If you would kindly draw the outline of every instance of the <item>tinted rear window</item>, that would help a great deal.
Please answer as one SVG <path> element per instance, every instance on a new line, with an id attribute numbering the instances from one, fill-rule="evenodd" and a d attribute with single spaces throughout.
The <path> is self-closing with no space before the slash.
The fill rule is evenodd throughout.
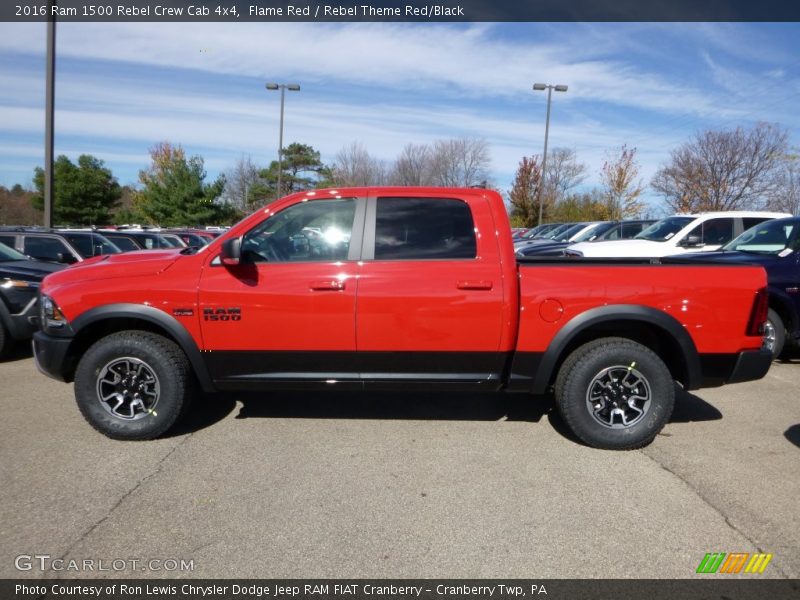
<path id="1" fill-rule="evenodd" d="M 384 197 L 377 200 L 375 260 L 420 259 L 464 259 L 475 258 L 477 251 L 473 219 L 468 205 L 464 201 L 453 199 L 415 198 L 400 198 Z"/>

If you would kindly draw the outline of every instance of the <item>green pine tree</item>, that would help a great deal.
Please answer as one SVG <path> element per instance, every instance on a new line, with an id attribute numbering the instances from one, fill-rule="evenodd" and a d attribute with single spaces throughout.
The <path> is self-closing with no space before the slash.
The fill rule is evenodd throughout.
<path id="1" fill-rule="evenodd" d="M 112 219 L 111 211 L 116 207 L 122 194 L 121 188 L 109 169 L 105 167 L 103 161 L 91 155 L 81 155 L 75 165 L 66 156 L 60 155 L 54 163 L 54 198 L 53 215 L 55 223 L 67 225 L 104 225 L 110 223 Z M 36 193 L 31 202 L 34 208 L 42 211 L 44 204 L 44 169 L 37 167 L 33 179 L 36 189 Z"/>

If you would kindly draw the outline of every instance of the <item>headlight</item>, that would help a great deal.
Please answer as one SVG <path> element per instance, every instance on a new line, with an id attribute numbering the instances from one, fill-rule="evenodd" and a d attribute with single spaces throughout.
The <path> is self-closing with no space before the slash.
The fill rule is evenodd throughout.
<path id="1" fill-rule="evenodd" d="M 0 288 L 7 289 L 31 289 L 33 290 L 38 288 L 39 284 L 35 282 L 26 281 L 22 280 L 18 280 L 7 278 L 3 278 L 5 279 L 0 280 Z"/>
<path id="2" fill-rule="evenodd" d="M 55 302 L 48 296 L 42 295 L 40 299 L 40 315 L 43 326 L 47 328 L 63 328 L 68 322 Z"/>
<path id="3" fill-rule="evenodd" d="M 581 251 L 577 250 L 567 249 L 564 250 L 564 255 L 570 257 L 583 257 L 584 255 Z"/>

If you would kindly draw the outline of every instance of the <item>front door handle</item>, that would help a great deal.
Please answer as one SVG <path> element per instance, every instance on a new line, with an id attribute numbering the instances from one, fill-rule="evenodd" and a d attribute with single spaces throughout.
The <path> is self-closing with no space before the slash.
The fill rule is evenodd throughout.
<path id="1" fill-rule="evenodd" d="M 345 281 L 336 279 L 328 279 L 324 280 L 310 281 L 309 286 L 312 291 L 340 291 L 345 289 L 346 283 Z"/>
<path id="2" fill-rule="evenodd" d="M 462 280 L 457 282 L 456 287 L 463 290 L 491 290 L 493 287 L 493 282 L 486 280 Z"/>

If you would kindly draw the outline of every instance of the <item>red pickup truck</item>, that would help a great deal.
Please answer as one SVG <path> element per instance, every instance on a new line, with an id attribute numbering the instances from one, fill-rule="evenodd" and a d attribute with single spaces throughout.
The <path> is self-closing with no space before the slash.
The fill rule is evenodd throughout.
<path id="1" fill-rule="evenodd" d="M 567 424 L 581 440 L 594 447 L 628 449 L 648 444 L 670 418 L 674 402 L 674 380 L 687 389 L 762 378 L 770 367 L 770 353 L 761 349 L 763 325 L 767 318 L 766 274 L 760 266 L 653 263 L 647 260 L 516 259 L 505 205 L 498 193 L 481 189 L 408 188 L 365 188 L 301 192 L 284 198 L 249 216 L 206 247 L 119 254 L 94 258 L 45 278 L 40 293 L 41 328 L 33 342 L 38 369 L 62 381 L 74 381 L 78 406 L 91 425 L 113 439 L 148 439 L 164 434 L 187 409 L 196 383 L 205 391 L 301 388 L 490 390 L 542 394 L 553 388 L 557 405 Z"/>

